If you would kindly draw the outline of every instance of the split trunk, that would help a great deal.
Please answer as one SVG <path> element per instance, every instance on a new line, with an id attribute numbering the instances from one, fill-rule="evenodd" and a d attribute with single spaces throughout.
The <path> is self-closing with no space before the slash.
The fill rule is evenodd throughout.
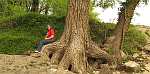
<path id="1" fill-rule="evenodd" d="M 122 5 L 123 7 L 119 10 L 122 12 L 119 12 L 119 16 L 117 24 L 115 29 L 114 30 L 113 35 L 107 39 L 104 45 L 106 48 L 111 48 L 113 49 L 112 53 L 113 51 L 113 54 L 119 63 L 120 61 L 121 63 L 121 58 L 122 60 L 120 49 L 122 49 L 123 37 L 124 39 L 125 34 L 128 30 L 129 26 L 131 22 L 131 20 L 134 14 L 134 11 L 136 7 L 139 3 L 140 0 L 130 0 L 128 1 L 123 3 Z"/>

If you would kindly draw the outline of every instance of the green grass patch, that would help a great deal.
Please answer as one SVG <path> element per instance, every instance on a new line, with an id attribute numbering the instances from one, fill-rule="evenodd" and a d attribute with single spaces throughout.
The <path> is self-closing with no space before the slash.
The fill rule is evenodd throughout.
<path id="1" fill-rule="evenodd" d="M 23 16 L 19 16 L 15 18 L 10 20 L 10 18 L 7 22 L 5 20 L 4 23 L 8 23 L 9 21 L 9 20 L 11 21 L 13 21 L 17 24 L 14 24 L 13 28 L 12 26 L 11 28 L 12 24 L 6 24 L 5 26 L 1 27 L 0 28 L 1 28 L 0 33 L 0 51 L 1 53 L 10 54 L 23 54 L 28 51 L 33 51 L 35 49 L 36 43 L 43 39 L 44 39 L 44 37 L 47 31 L 47 25 L 49 24 L 55 28 L 57 32 L 56 37 L 58 40 L 60 36 L 63 31 L 63 24 L 56 20 L 62 19 L 64 17 L 61 17 L 47 16 L 33 13 L 27 14 Z"/>
<path id="2" fill-rule="evenodd" d="M 128 31 L 125 36 L 123 46 L 123 50 L 126 54 L 131 55 L 136 52 L 138 52 L 138 48 L 139 49 L 145 45 L 146 43 L 145 33 L 144 33 L 140 31 L 134 26 L 130 26 L 129 30 Z"/>

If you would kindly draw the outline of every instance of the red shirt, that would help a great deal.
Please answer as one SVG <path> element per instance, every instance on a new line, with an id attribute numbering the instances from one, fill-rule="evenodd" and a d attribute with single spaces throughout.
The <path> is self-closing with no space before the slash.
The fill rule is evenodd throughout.
<path id="1" fill-rule="evenodd" d="M 52 28 L 48 29 L 48 30 L 46 38 L 50 38 L 50 39 L 54 38 L 55 33 L 53 28 Z"/>

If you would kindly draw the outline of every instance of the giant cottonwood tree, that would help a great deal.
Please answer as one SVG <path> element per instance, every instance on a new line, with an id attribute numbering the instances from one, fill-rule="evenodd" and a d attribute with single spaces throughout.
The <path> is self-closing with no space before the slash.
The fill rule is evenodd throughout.
<path id="1" fill-rule="evenodd" d="M 71 70 L 80 74 L 87 74 L 87 70 L 89 71 L 90 68 L 89 67 L 87 60 L 88 57 L 99 58 L 104 58 L 110 60 L 110 57 L 108 53 L 100 49 L 98 45 L 91 40 L 89 33 L 89 10 L 90 0 L 69 0 L 68 11 L 66 19 L 66 22 L 65 29 L 60 40 L 54 43 L 47 45 L 43 48 L 43 53 L 44 58 L 46 58 L 44 55 L 46 54 L 47 56 L 47 52 L 44 51 L 47 51 L 48 49 L 48 56 L 50 53 L 51 57 L 50 60 L 52 65 L 53 64 L 57 64 L 59 65 L 58 69 L 66 69 L 71 68 Z"/>

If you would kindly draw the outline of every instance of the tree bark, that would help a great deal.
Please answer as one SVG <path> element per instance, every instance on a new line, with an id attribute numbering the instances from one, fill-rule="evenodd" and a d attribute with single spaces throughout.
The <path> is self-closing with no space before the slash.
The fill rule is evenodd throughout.
<path id="1" fill-rule="evenodd" d="M 107 39 L 104 45 L 106 48 L 111 48 L 113 49 L 113 53 L 116 58 L 117 60 L 118 58 L 118 62 L 120 62 L 122 57 L 121 58 L 121 54 L 120 49 L 122 49 L 123 37 L 124 39 L 125 33 L 126 33 L 131 22 L 131 20 L 134 14 L 134 11 L 136 7 L 139 3 L 140 0 L 129 0 L 129 1 L 122 3 L 122 7 L 123 6 L 120 10 L 122 12 L 119 12 L 119 16 L 117 24 L 115 28 L 112 36 L 107 38 Z"/>
<path id="2" fill-rule="evenodd" d="M 61 39 L 63 43 L 64 45 L 65 43 L 66 48 L 64 56 L 60 62 L 59 67 L 60 68 L 64 69 L 67 65 L 67 69 L 68 68 L 70 64 L 72 67 L 71 69 L 75 72 L 79 73 L 80 74 L 87 74 L 87 63 L 86 54 L 85 54 L 87 42 L 85 41 L 87 41 L 89 37 L 87 33 L 88 33 L 88 25 L 89 27 L 88 21 L 89 15 L 88 17 L 89 11 L 89 4 L 90 0 L 70 0 L 69 3 L 68 8 L 68 12 L 66 20 L 66 25 L 65 29 L 66 28 L 64 32 L 64 36 L 61 37 L 64 39 Z M 67 43 L 67 47 L 66 45 Z"/>
<path id="3" fill-rule="evenodd" d="M 32 0 L 32 4 L 31 9 L 32 12 L 38 12 L 39 10 L 39 0 Z"/>

